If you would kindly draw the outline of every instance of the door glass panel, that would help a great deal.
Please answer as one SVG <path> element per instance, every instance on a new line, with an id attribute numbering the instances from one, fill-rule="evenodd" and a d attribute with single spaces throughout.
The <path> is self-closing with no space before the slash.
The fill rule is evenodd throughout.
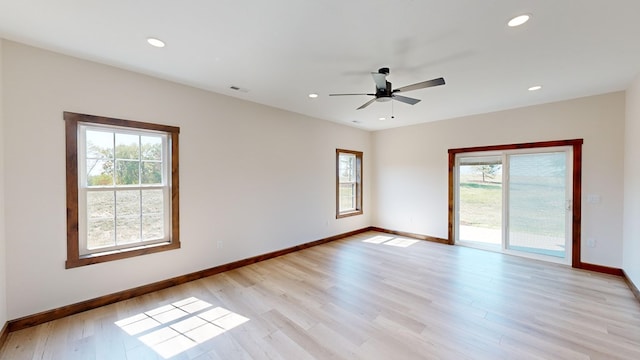
<path id="1" fill-rule="evenodd" d="M 502 156 L 488 156 L 486 157 L 469 157 L 460 159 L 459 174 L 459 240 L 480 244 L 501 249 L 502 236 Z"/>
<path id="2" fill-rule="evenodd" d="M 508 220 L 509 228 L 507 249 L 565 258 L 566 221 L 566 213 L 570 205 L 566 199 L 566 152 L 561 152 L 526 154 L 509 155 L 509 191 Z"/>

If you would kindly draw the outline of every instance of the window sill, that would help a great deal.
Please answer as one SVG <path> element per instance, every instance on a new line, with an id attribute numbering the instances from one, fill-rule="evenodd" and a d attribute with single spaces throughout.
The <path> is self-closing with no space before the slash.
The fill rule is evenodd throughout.
<path id="1" fill-rule="evenodd" d="M 360 215 L 364 214 L 362 210 L 354 210 L 356 211 L 343 212 L 336 215 L 336 219 L 338 219 L 353 216 Z"/>
<path id="2" fill-rule="evenodd" d="M 83 255 L 74 259 L 67 259 L 65 265 L 66 269 L 106 262 L 128 258 L 143 255 L 176 249 L 180 249 L 180 244 L 177 240 L 171 243 L 165 243 L 153 244 L 124 249 L 108 251 L 106 252 Z"/>

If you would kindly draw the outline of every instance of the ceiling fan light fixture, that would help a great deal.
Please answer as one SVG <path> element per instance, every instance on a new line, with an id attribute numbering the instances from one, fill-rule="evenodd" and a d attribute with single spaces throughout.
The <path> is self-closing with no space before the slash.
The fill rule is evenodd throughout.
<path id="1" fill-rule="evenodd" d="M 531 17 L 529 14 L 523 14 L 515 17 L 509 20 L 507 24 L 510 27 L 517 27 L 522 25 L 529 21 Z"/>
<path id="2" fill-rule="evenodd" d="M 154 47 L 161 48 L 165 47 L 165 43 L 161 40 L 156 38 L 150 37 L 148 38 L 147 39 L 147 43 Z"/>
<path id="3" fill-rule="evenodd" d="M 309 96 L 308 97 L 313 99 L 318 98 L 319 95 L 316 93 L 311 93 L 307 95 Z"/>
<path id="4" fill-rule="evenodd" d="M 330 93 L 329 96 L 351 96 L 355 95 L 359 96 L 364 95 L 374 97 L 356 109 L 357 110 L 365 108 L 375 102 L 388 102 L 394 100 L 410 105 L 414 105 L 421 101 L 421 100 L 396 94 L 397 93 L 404 93 L 410 91 L 444 85 L 446 81 L 442 77 L 409 85 L 394 89 L 392 88 L 392 84 L 385 79 L 390 69 L 386 68 L 382 68 L 375 72 L 371 72 L 375 85 L 375 93 L 344 93 L 336 94 Z"/>

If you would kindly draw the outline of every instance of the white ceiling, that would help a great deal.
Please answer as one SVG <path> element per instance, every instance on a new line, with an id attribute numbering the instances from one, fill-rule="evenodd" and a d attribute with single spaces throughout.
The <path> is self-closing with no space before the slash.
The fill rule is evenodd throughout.
<path id="1" fill-rule="evenodd" d="M 375 130 L 623 90 L 640 71 L 640 1 L 634 0 L 223 0 L 0 0 L 0 37 L 119 67 L 251 101 L 369 130 Z M 414 106 L 396 102 L 374 103 L 362 111 L 355 109 L 371 98 L 366 96 L 328 97 L 329 93 L 371 93 L 376 88 L 369 73 L 387 66 L 392 70 L 388 78 L 395 88 L 443 76 L 448 84 L 402 94 L 423 100 Z M 531 20 L 520 28 L 508 28 L 505 23 L 512 17 L 524 13 L 532 14 Z M 167 43 L 164 49 L 153 48 L 146 43 L 146 37 L 158 37 Z M 527 92 L 528 87 L 539 84 L 545 86 L 538 92 Z M 244 92 L 229 90 L 230 85 L 249 90 Z M 390 117 L 392 109 L 396 119 L 380 121 L 380 117 Z M 312 91 L 321 95 L 316 99 L 307 98 Z"/>

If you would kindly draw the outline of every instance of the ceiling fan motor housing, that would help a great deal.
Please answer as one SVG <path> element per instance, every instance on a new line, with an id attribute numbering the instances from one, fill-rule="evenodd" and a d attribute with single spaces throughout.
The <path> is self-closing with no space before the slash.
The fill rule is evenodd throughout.
<path id="1" fill-rule="evenodd" d="M 386 88 L 384 89 L 376 89 L 376 98 L 391 98 L 392 94 L 392 84 L 388 81 L 386 81 Z M 383 101 L 385 100 L 380 100 Z"/>

